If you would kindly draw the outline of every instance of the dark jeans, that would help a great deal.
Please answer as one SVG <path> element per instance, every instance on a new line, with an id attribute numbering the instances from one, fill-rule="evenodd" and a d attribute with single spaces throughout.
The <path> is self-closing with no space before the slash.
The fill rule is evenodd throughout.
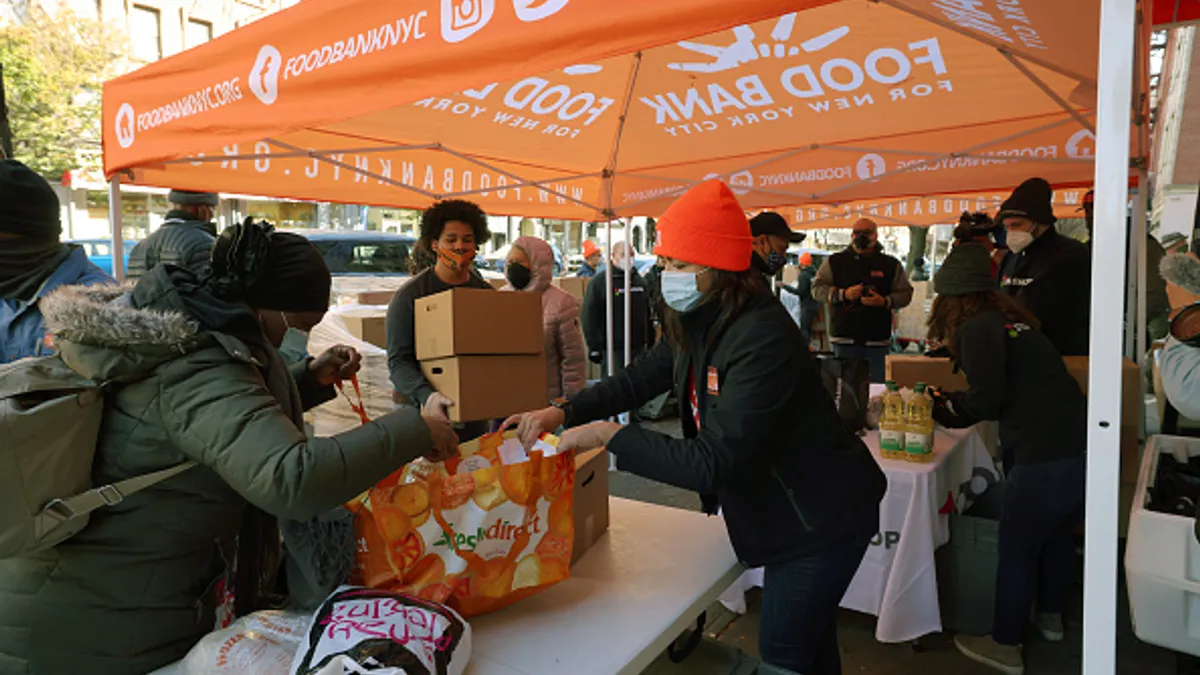
<path id="1" fill-rule="evenodd" d="M 816 310 L 807 310 L 801 307 L 800 314 L 800 328 L 806 345 L 811 346 L 812 338 L 812 328 L 816 315 Z"/>
<path id="2" fill-rule="evenodd" d="M 1007 645 L 1021 644 L 1037 588 L 1039 612 L 1062 614 L 1071 580 L 1075 552 L 1072 535 L 1083 514 L 1086 459 L 1081 457 L 1034 464 L 1016 464 L 1009 472 L 1004 485 L 1004 503 L 999 532 L 999 549 L 992 637 L 998 642 Z"/>
<path id="3" fill-rule="evenodd" d="M 759 647 L 764 663 L 806 675 L 840 675 L 842 671 L 837 638 L 837 609 L 863 558 L 870 541 L 870 535 L 847 539 L 808 556 L 765 567 Z"/>
<path id="4" fill-rule="evenodd" d="M 834 343 L 833 348 L 835 355 L 839 358 L 856 358 L 868 360 L 870 369 L 870 382 L 882 385 L 886 379 L 886 357 L 889 351 L 887 346 L 870 347 L 864 346 L 840 344 Z"/>

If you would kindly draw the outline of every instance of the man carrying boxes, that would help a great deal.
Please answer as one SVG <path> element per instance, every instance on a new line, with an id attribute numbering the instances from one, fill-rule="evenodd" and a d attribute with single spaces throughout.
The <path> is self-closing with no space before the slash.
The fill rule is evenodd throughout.
<path id="1" fill-rule="evenodd" d="M 437 203 L 422 215 L 421 236 L 438 258 L 435 266 L 419 274 L 398 291 L 389 305 L 386 324 L 389 376 L 396 391 L 424 409 L 425 414 L 447 418 L 455 424 L 461 442 L 473 439 L 488 431 L 488 421 L 521 410 L 545 406 L 547 400 L 540 297 L 528 294 L 498 293 L 471 269 L 479 241 L 487 237 L 486 215 L 476 204 L 457 199 Z"/>

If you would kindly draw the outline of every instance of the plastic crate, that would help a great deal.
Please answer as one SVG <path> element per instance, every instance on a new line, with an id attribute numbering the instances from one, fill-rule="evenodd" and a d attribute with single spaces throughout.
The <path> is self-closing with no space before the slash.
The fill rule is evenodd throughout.
<path id="1" fill-rule="evenodd" d="M 1200 657 L 1200 546 L 1194 533 L 1195 519 L 1151 511 L 1145 508 L 1149 498 L 1148 490 L 1153 487 L 1161 454 L 1172 454 L 1180 463 L 1200 454 L 1200 439 L 1153 435 L 1147 442 L 1141 465 L 1130 518 L 1125 560 L 1126 577 L 1135 634 L 1144 642 Z"/>

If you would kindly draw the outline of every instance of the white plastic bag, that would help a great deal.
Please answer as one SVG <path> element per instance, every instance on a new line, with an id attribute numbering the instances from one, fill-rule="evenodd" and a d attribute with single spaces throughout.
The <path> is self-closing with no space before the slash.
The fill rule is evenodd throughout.
<path id="1" fill-rule="evenodd" d="M 311 618 L 310 628 L 295 656 L 290 675 L 414 675 L 418 673 L 444 673 L 448 675 L 463 675 L 472 650 L 470 625 L 458 614 L 446 606 L 401 594 L 378 590 L 343 586 L 328 598 Z"/>
<path id="2" fill-rule="evenodd" d="M 194 646 L 175 671 L 176 675 L 227 675 L 251 673 L 258 675 L 287 675 L 309 625 L 310 617 L 305 613 L 274 611 L 262 611 L 239 619 L 227 628 L 209 634 Z"/>

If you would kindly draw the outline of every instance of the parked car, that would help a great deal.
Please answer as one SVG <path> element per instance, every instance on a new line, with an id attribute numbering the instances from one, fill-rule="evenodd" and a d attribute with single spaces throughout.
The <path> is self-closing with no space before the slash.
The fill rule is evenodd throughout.
<path id="1" fill-rule="evenodd" d="M 411 249 L 416 241 L 415 237 L 392 233 L 370 232 L 341 232 L 296 230 L 295 232 L 309 239 L 323 256 L 333 276 L 400 275 L 409 276 L 409 260 Z"/>
<path id="2" fill-rule="evenodd" d="M 79 240 L 70 240 L 64 243 L 79 245 L 83 248 L 90 261 L 109 275 L 113 274 L 112 242 L 108 239 L 83 239 Z M 129 254 L 137 242 L 132 240 L 124 240 L 123 245 L 123 251 L 124 269 L 128 269 Z"/>

